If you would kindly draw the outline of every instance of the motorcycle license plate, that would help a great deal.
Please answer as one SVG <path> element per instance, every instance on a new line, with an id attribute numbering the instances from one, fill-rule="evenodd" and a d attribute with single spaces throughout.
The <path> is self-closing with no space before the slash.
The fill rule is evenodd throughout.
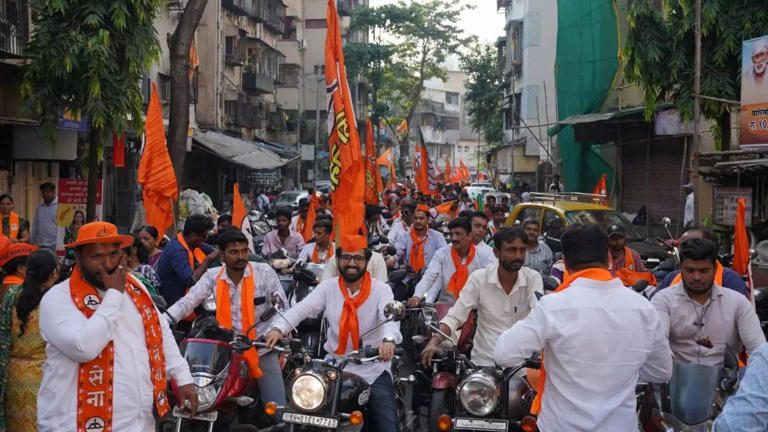
<path id="1" fill-rule="evenodd" d="M 281 281 L 293 281 L 293 276 L 291 275 L 278 275 L 278 279 Z"/>
<path id="2" fill-rule="evenodd" d="M 508 421 L 504 420 L 491 420 L 467 418 L 456 418 L 454 421 L 454 429 L 484 430 L 491 431 L 507 431 L 508 425 Z"/>
<path id="3" fill-rule="evenodd" d="M 284 422 L 307 425 L 331 428 L 338 428 L 338 419 L 334 418 L 328 418 L 288 412 L 284 412 L 282 418 Z"/>
<path id="4" fill-rule="evenodd" d="M 193 418 L 190 412 L 181 409 L 177 406 L 174 406 L 172 413 L 173 417 L 189 419 L 203 421 L 211 422 L 215 422 L 218 416 L 218 411 L 203 412 L 203 413 L 198 412 Z"/>

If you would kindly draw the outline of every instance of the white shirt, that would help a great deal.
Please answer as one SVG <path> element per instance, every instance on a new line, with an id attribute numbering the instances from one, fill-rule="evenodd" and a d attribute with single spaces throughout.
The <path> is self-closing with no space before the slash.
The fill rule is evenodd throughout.
<path id="1" fill-rule="evenodd" d="M 518 365 L 535 352 L 545 349 L 543 360 L 547 375 L 538 424 L 542 431 L 597 432 L 637 431 L 637 423 L 635 387 L 638 381 L 659 383 L 668 381 L 672 374 L 672 355 L 658 315 L 652 305 L 644 297 L 625 287 L 619 279 L 603 282 L 579 277 L 564 291 L 544 296 L 530 314 L 500 336 L 494 351 L 494 360 L 503 367 Z"/>
<path id="2" fill-rule="evenodd" d="M 399 218 L 394 220 L 390 230 L 387 236 L 390 244 L 394 245 L 400 235 L 405 234 L 409 234 L 411 227 L 404 224 L 406 223 Z"/>
<path id="3" fill-rule="evenodd" d="M 153 386 L 150 379 L 149 356 L 147 352 L 142 318 L 128 294 L 112 289 L 102 294 L 102 303 L 88 320 L 71 299 L 69 279 L 53 287 L 43 297 L 40 308 L 40 328 L 43 339 L 47 342 L 43 376 L 38 396 L 38 432 L 71 432 L 76 430 L 78 376 L 80 363 L 88 362 L 99 356 L 109 342 L 113 341 L 114 351 L 113 429 L 117 432 L 143 432 L 155 430 L 155 421 L 153 415 Z M 181 355 L 166 320 L 160 318 L 163 335 L 163 346 L 167 374 L 180 386 L 193 383 L 187 362 Z"/>
<path id="4" fill-rule="evenodd" d="M 370 273 L 373 279 L 386 283 L 388 282 L 388 275 L 386 263 L 382 255 L 377 252 L 372 252 L 372 256 L 368 263 L 367 271 Z M 321 280 L 325 281 L 329 279 L 336 279 L 340 275 L 336 261 L 335 253 L 333 254 L 327 262 L 325 271 L 322 276 Z"/>
<path id="5" fill-rule="evenodd" d="M 456 271 L 451 252 L 452 246 L 448 245 L 438 250 L 430 262 L 424 275 L 415 288 L 415 292 L 414 296 L 419 297 L 426 295 L 426 301 L 432 303 L 439 299 L 441 302 L 454 303 L 456 300 L 453 295 L 445 290 L 451 278 Z M 494 264 L 498 264 L 498 261 L 490 248 L 486 246 L 485 248 L 481 247 L 475 247 L 475 256 L 472 261 L 468 266 L 468 270 L 470 274 L 476 270 L 481 269 Z M 461 259 L 462 264 L 466 262 L 467 257 Z"/>
<path id="6" fill-rule="evenodd" d="M 305 245 L 302 249 L 298 256 L 297 260 L 302 262 L 307 263 L 311 262 L 313 254 L 315 250 L 316 246 L 316 242 L 312 242 Z M 330 257 L 334 255 L 332 244 L 329 244 L 328 248 L 323 252 L 318 252 L 318 258 L 321 264 L 326 262 Z"/>
<path id="7" fill-rule="evenodd" d="M 326 351 L 332 355 L 338 346 L 339 334 L 339 325 L 345 298 L 340 290 L 338 279 L 323 281 L 305 298 L 284 314 L 285 318 L 278 318 L 275 322 L 275 327 L 279 328 L 284 334 L 292 330 L 292 323 L 295 327 L 306 318 L 317 314 L 324 313 L 328 322 L 324 347 Z M 386 319 L 383 312 L 387 303 L 394 300 L 391 288 L 383 282 L 372 279 L 371 291 L 367 299 L 357 310 L 360 339 L 360 349 L 367 347 L 378 347 L 382 342 L 384 338 L 393 338 L 398 345 L 402 340 L 398 322 L 388 322 L 366 336 L 362 335 Z M 345 367 L 345 371 L 358 375 L 370 385 L 383 373 L 391 370 L 391 362 L 375 362 L 370 364 L 362 365 L 349 364 Z M 346 354 L 354 350 L 350 334 L 346 349 Z"/>
<path id="8" fill-rule="evenodd" d="M 237 334 L 242 334 L 242 308 L 241 304 L 242 280 L 237 284 L 233 283 L 224 266 L 207 270 L 196 284 L 191 287 L 189 292 L 175 303 L 167 310 L 167 314 L 177 321 L 187 316 L 200 304 L 207 298 L 216 296 L 219 272 L 222 274 L 222 279 L 228 284 L 231 310 L 232 328 Z M 254 281 L 254 300 L 258 299 L 260 304 L 254 306 L 255 331 L 257 336 L 265 334 L 272 326 L 272 320 L 265 323 L 260 323 L 259 318 L 271 305 L 270 298 L 273 293 L 278 293 L 286 306 L 288 302 L 281 284 L 274 270 L 268 264 L 251 262 L 250 267 L 253 271 L 246 267 L 243 278 L 252 277 Z M 220 299 L 216 299 L 217 305 Z"/>
<path id="9" fill-rule="evenodd" d="M 658 312 L 661 320 L 663 334 L 668 337 L 675 361 L 710 366 L 718 366 L 724 363 L 726 347 L 730 346 L 734 352 L 740 352 L 743 345 L 750 356 L 757 347 L 766 343 L 765 336 L 761 328 L 759 319 L 752 304 L 740 292 L 714 285 L 710 297 L 704 304 L 700 304 L 691 299 L 686 292 L 683 283 L 681 282 L 659 291 L 650 301 Z M 708 337 L 713 345 L 712 349 L 704 347 L 695 342 Z"/>
<path id="10" fill-rule="evenodd" d="M 690 223 L 694 223 L 694 192 L 688 194 L 686 198 L 684 213 L 684 217 L 683 226 L 687 226 Z"/>
<path id="11" fill-rule="evenodd" d="M 289 227 L 290 231 L 294 232 L 298 232 L 297 229 L 298 220 L 300 216 L 298 214 L 294 216 L 293 216 Z"/>
<path id="12" fill-rule="evenodd" d="M 495 366 L 493 354 L 496 341 L 503 332 L 510 328 L 518 321 L 526 317 L 538 301 L 535 292 L 543 293 L 543 285 L 541 275 L 534 270 L 524 267 L 519 270 L 517 279 L 509 294 L 505 292 L 499 280 L 498 272 L 499 264 L 493 264 L 473 272 L 461 292 L 458 300 L 441 321 L 450 328 L 453 335 L 466 321 L 471 311 L 478 310 L 477 326 L 471 356 L 474 363 L 480 366 Z"/>

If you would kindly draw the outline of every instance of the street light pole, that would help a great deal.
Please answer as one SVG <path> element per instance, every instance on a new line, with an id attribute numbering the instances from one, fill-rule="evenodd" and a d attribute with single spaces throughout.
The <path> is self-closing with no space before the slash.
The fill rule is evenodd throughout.
<path id="1" fill-rule="evenodd" d="M 318 168 L 318 150 L 320 139 L 320 90 L 323 78 L 322 74 L 318 73 L 316 85 L 316 114 L 315 112 L 316 119 L 315 138 L 314 149 L 313 174 L 315 188 L 317 186 Z M 318 67 L 318 72 L 320 72 L 320 67 Z"/>
<path id="2" fill-rule="evenodd" d="M 692 183 L 696 183 L 695 181 L 698 177 L 698 161 L 697 157 L 700 150 L 701 139 L 700 130 L 700 121 L 701 73 L 701 0 L 696 0 L 695 9 L 695 74 L 694 105 L 694 126 L 693 147 L 691 151 L 692 163 L 692 171 L 691 175 Z M 699 225 L 698 191 L 694 190 L 694 226 Z M 730 131 L 724 131 L 724 133 L 730 133 Z"/>

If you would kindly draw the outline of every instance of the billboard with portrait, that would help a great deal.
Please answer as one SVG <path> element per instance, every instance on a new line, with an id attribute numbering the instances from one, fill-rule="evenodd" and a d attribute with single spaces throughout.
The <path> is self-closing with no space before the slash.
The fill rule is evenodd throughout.
<path id="1" fill-rule="evenodd" d="M 768 146 L 768 35 L 758 38 L 744 41 L 742 47 L 742 69 L 740 139 L 742 147 L 749 148 Z"/>

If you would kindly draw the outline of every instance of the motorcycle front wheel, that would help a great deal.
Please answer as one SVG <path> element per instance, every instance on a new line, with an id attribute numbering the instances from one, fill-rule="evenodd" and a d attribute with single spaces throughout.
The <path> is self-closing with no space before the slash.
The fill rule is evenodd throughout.
<path id="1" fill-rule="evenodd" d="M 436 432 L 440 430 L 438 427 L 438 420 L 441 415 L 446 414 L 453 417 L 455 399 L 454 390 L 444 390 L 437 390 L 433 391 L 429 409 L 429 413 L 428 432 Z"/>

